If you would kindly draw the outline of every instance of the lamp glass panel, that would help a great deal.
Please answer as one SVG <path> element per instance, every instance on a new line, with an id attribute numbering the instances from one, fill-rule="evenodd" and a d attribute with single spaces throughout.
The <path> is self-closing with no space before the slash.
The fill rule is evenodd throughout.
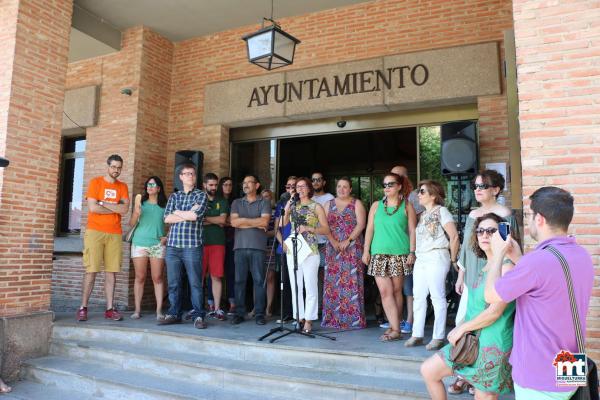
<path id="1" fill-rule="evenodd" d="M 293 61 L 295 42 L 291 39 L 287 37 L 276 31 L 274 33 L 275 46 L 274 49 L 274 53 L 280 57 L 289 61 Z"/>
<path id="2" fill-rule="evenodd" d="M 272 31 L 268 31 L 247 39 L 247 42 L 249 58 L 252 59 L 266 55 L 271 54 Z"/>

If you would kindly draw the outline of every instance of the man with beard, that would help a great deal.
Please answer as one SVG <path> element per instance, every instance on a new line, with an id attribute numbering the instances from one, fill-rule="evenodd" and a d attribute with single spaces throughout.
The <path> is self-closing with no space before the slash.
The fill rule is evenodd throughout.
<path id="1" fill-rule="evenodd" d="M 82 303 L 77 313 L 76 319 L 81 322 L 87 320 L 87 307 L 94 286 L 96 275 L 104 266 L 105 276 L 104 288 L 105 286 L 106 305 L 105 318 L 117 321 L 122 320 L 122 315 L 113 307 L 113 303 L 116 273 L 121 271 L 122 253 L 122 240 L 121 215 L 127 213 L 129 208 L 128 188 L 126 184 L 118 180 L 122 170 L 123 160 L 119 155 L 113 154 L 107 158 L 107 170 L 105 175 L 93 178 L 90 182 L 86 196 L 88 207 L 88 220 L 84 238 L 83 264 L 86 269 L 83 285 Z"/>
<path id="2" fill-rule="evenodd" d="M 257 194 L 260 184 L 258 177 L 251 175 L 246 175 L 243 180 L 243 190 L 245 194 L 243 198 L 234 200 L 231 206 L 231 224 L 235 229 L 234 251 L 235 273 L 235 294 L 236 314 L 232 320 L 232 324 L 239 324 L 244 321 L 246 285 L 249 270 L 254 283 L 255 299 L 254 310 L 257 324 L 262 325 L 266 324 L 265 315 L 266 292 L 263 284 L 265 277 L 265 251 L 267 243 L 267 231 L 271 215 L 271 208 L 270 203 Z"/>
<path id="3" fill-rule="evenodd" d="M 204 189 L 208 198 L 208 204 L 203 224 L 204 249 L 203 254 L 203 279 L 206 279 L 208 273 L 210 276 L 214 305 L 214 309 L 210 310 L 209 316 L 210 316 L 222 321 L 226 319 L 225 313 L 221 308 L 222 280 L 224 273 L 225 249 L 226 240 L 224 228 L 229 210 L 229 205 L 226 199 L 218 198 L 216 196 L 218 185 L 218 178 L 216 174 L 212 173 L 207 173 L 204 177 L 203 181 Z"/>

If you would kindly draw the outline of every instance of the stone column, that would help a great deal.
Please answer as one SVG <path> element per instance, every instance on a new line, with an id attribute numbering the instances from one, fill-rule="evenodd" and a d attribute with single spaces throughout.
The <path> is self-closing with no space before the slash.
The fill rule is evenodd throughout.
<path id="1" fill-rule="evenodd" d="M 0 172 L 0 363 L 2 376 L 9 380 L 16 378 L 21 359 L 47 354 L 53 314 L 49 311 L 52 259 L 65 80 L 67 66 L 72 8 L 72 0 L 0 0 L 0 154 L 10 160 L 10 166 Z"/>

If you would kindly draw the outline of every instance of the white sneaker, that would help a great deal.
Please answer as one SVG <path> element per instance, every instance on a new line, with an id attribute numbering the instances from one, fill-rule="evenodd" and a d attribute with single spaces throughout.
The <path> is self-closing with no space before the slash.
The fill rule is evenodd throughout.
<path id="1" fill-rule="evenodd" d="M 387 322 L 380 324 L 379 327 L 382 328 L 386 329 L 390 328 L 390 323 L 388 322 Z"/>

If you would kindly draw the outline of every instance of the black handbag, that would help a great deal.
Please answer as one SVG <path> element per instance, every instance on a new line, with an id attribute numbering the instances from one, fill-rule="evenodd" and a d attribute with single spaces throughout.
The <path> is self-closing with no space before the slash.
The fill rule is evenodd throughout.
<path id="1" fill-rule="evenodd" d="M 585 345 L 581 331 L 581 327 L 578 310 L 574 295 L 572 278 L 570 272 L 567 261 L 559 251 L 554 246 L 547 246 L 546 249 L 554 254 L 559 260 L 563 269 L 567 284 L 572 315 L 576 336 L 578 349 L 579 353 L 585 353 Z M 599 386 L 597 368 L 595 363 L 591 358 L 587 357 L 587 386 L 578 387 L 571 400 L 599 400 Z"/>

